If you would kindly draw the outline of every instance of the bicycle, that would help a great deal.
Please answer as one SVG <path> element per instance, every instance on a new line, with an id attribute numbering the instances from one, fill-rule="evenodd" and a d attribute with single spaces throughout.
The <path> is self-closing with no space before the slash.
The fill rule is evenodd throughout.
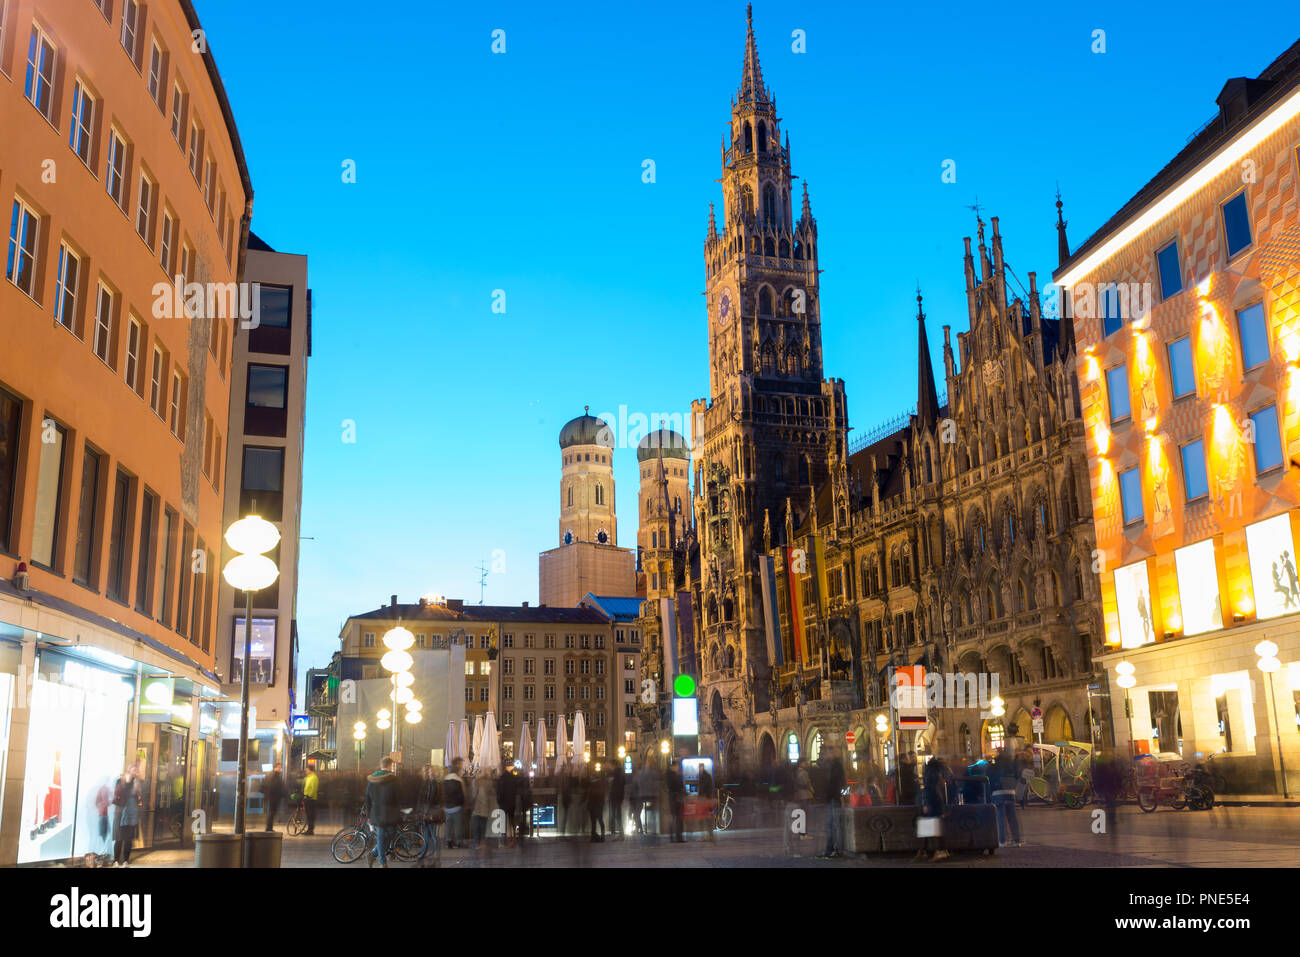
<path id="1" fill-rule="evenodd" d="M 295 836 L 303 834 L 307 828 L 305 802 L 300 794 L 291 795 L 291 800 L 296 802 L 286 824 L 286 829 L 290 835 Z"/>
<path id="2" fill-rule="evenodd" d="M 377 841 L 376 833 L 364 814 L 360 814 L 356 824 L 340 830 L 331 841 L 331 854 L 338 863 L 345 864 L 353 863 L 370 853 L 374 853 Z M 422 823 L 408 819 L 404 811 L 403 822 L 395 828 L 392 842 L 387 849 L 394 859 L 405 862 L 417 861 L 424 853 L 425 845 Z"/>
<path id="3" fill-rule="evenodd" d="M 722 790 L 720 794 L 714 816 L 714 829 L 727 831 L 733 822 L 735 802 L 730 791 Z"/>

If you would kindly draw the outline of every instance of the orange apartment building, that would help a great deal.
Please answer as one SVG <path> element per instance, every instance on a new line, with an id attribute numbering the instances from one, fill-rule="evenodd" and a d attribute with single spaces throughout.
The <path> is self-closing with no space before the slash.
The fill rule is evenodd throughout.
<path id="1" fill-rule="evenodd" d="M 1074 312 L 1090 471 L 1107 652 L 1096 660 L 1107 669 L 1117 746 L 1143 752 L 1178 752 L 1189 762 L 1213 755 L 1227 793 L 1270 794 L 1282 791 L 1282 764 L 1291 796 L 1300 785 L 1300 590 L 1296 554 L 1300 531 L 1300 219 L 1297 207 L 1300 152 L 1300 47 L 1297 42 L 1256 78 L 1229 79 L 1217 99 L 1219 112 L 1157 176 L 1066 260 L 1054 275 Z"/>
<path id="2" fill-rule="evenodd" d="M 217 730 L 216 614 L 223 530 L 224 463 L 236 302 L 252 203 L 248 170 L 221 79 L 189 0 L 67 0 L 58 3 L 0 0 L 0 194 L 8 227 L 0 310 L 0 866 L 105 852 L 100 816 L 104 795 L 128 763 L 139 764 L 145 803 L 139 838 L 145 847 L 179 843 L 189 831 L 190 810 L 208 802 Z M 178 281 L 205 284 L 181 305 L 167 292 Z"/>

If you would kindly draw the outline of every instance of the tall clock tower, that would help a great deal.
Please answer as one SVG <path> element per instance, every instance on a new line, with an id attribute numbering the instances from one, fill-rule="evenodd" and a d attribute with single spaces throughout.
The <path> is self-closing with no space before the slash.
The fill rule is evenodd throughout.
<path id="1" fill-rule="evenodd" d="M 775 101 L 761 73 L 750 11 L 741 80 L 721 149 L 723 207 L 721 218 L 711 205 L 705 247 L 710 398 L 693 402 L 694 444 L 699 463 L 693 499 L 701 558 L 696 593 L 696 648 L 703 688 L 702 705 L 726 712 L 720 722 L 738 727 L 756 711 L 767 710 L 768 661 L 757 558 L 769 547 L 784 543 L 787 527 L 797 527 L 815 507 L 830 510 L 819 518 L 847 525 L 846 405 L 843 381 L 823 379 L 817 229 L 805 184 L 799 184 L 800 214 L 795 220 L 792 198 L 796 193 L 788 134 L 783 135 Z"/>

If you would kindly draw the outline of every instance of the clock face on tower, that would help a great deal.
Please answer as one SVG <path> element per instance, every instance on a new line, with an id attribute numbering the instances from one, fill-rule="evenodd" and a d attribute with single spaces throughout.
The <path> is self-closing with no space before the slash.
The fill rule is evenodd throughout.
<path id="1" fill-rule="evenodd" d="M 724 292 L 721 298 L 719 306 L 719 319 L 721 323 L 725 323 L 729 321 L 731 310 L 731 302 L 729 294 Z"/>
<path id="2" fill-rule="evenodd" d="M 599 544 L 608 544 L 609 538 L 608 534 L 605 529 L 602 528 L 597 532 L 596 539 Z"/>
<path id="3" fill-rule="evenodd" d="M 565 545 L 571 545 L 574 541 L 574 534 L 571 529 L 565 531 L 563 541 Z"/>

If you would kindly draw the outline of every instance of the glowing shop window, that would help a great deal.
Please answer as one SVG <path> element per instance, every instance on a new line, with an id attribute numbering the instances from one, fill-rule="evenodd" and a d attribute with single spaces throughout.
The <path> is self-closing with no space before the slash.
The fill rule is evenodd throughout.
<path id="1" fill-rule="evenodd" d="M 1005 731 L 1004 726 L 1000 723 L 995 723 L 988 726 L 988 731 L 991 750 L 996 751 L 1004 746 Z"/>
<path id="2" fill-rule="evenodd" d="M 792 763 L 796 763 L 799 758 L 799 744 L 797 735 L 793 732 L 788 735 L 787 742 L 787 754 L 788 760 Z"/>
<path id="3" fill-rule="evenodd" d="M 1294 555 L 1294 546 L 1289 515 L 1283 514 L 1246 527 L 1247 548 L 1251 571 L 1256 618 L 1265 619 L 1300 610 L 1300 585 Z"/>
<path id="4" fill-rule="evenodd" d="M 1223 624 L 1213 541 L 1207 540 L 1174 551 L 1182 614 L 1183 634 L 1189 636 L 1220 628 Z"/>
<path id="5" fill-rule="evenodd" d="M 1121 647 L 1134 648 L 1153 642 L 1155 638 L 1146 562 L 1142 561 L 1116 569 L 1114 578 L 1121 636 Z"/>

